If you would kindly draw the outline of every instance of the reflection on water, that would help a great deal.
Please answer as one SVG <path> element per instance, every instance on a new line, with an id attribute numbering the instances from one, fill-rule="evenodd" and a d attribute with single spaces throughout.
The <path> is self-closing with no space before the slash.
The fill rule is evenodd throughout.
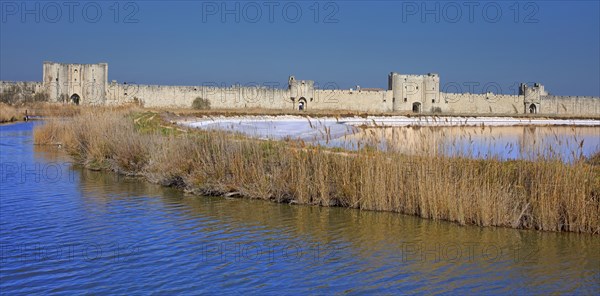
<path id="1" fill-rule="evenodd" d="M 1 160 L 3 169 L 0 193 L 0 292 L 26 294 L 47 292 L 70 293 L 145 293 L 156 290 L 159 294 L 182 293 L 257 293 L 261 294 L 398 293 L 497 293 L 569 293 L 592 294 L 600 289 L 600 236 L 569 233 L 546 233 L 499 228 L 481 228 L 427 220 L 391 213 L 359 211 L 352 209 L 286 205 L 252 200 L 199 197 L 108 173 L 96 172 L 69 166 L 64 155 L 51 148 L 31 146 L 31 123 L 0 127 Z M 54 167 L 64 167 L 59 177 L 51 172 Z M 22 175 L 21 164 L 27 169 Z"/>
<path id="2" fill-rule="evenodd" d="M 412 120 L 408 118 L 387 118 L 369 121 L 368 119 L 347 119 L 343 121 L 334 120 L 330 118 L 318 119 L 278 118 L 268 117 L 264 118 L 220 118 L 216 120 L 191 122 L 183 124 L 202 129 L 214 129 L 241 133 L 251 137 L 280 140 L 289 138 L 330 147 L 338 147 L 353 150 L 369 147 L 400 152 L 412 155 L 427 155 L 438 154 L 476 158 L 520 159 L 558 158 L 569 162 L 582 157 L 586 157 L 600 150 L 600 127 L 593 121 L 594 125 L 568 126 L 564 125 L 531 125 L 507 126 L 465 125 L 467 121 L 472 122 L 469 118 L 449 118 L 458 121 L 454 126 L 434 126 L 428 121 L 422 122 L 417 119 L 414 123 L 408 122 L 401 126 L 386 126 L 380 124 L 399 124 L 393 120 Z M 516 119 L 495 118 L 497 124 Z M 495 124 L 493 120 L 487 118 L 484 122 Z M 362 121 L 363 128 L 357 128 Z M 549 124 L 554 121 L 548 120 Z"/>
<path id="3" fill-rule="evenodd" d="M 397 151 L 411 155 L 420 154 L 435 154 L 439 153 L 452 156 L 458 155 L 462 156 L 482 158 L 517 159 L 535 159 L 541 157 L 558 157 L 568 161 L 584 156 L 588 156 L 600 150 L 600 127 L 537 126 L 513 126 L 511 127 L 408 127 L 364 128 L 356 133 L 347 135 L 332 141 L 329 145 L 354 149 L 369 145 L 383 149 Z"/>

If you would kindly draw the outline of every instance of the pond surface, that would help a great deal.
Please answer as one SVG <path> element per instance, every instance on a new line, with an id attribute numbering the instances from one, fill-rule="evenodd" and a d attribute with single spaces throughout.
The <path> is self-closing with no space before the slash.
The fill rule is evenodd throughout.
<path id="1" fill-rule="evenodd" d="M 559 158 L 567 161 L 572 161 L 581 157 L 587 157 L 600 151 L 600 127 L 540 126 L 524 126 L 476 127 L 468 126 L 466 127 L 406 127 L 364 128 L 354 133 L 330 141 L 328 145 L 341 147 L 349 149 L 355 149 L 369 145 L 384 150 L 398 151 L 410 155 L 421 155 L 442 154 L 450 156 L 462 156 L 474 158 L 519 159 Z"/>
<path id="2" fill-rule="evenodd" d="M 238 293 L 276 294 L 387 293 L 517 294 L 597 294 L 600 289 L 600 235 L 567 233 L 547 233 L 499 228 L 481 228 L 428 220 L 391 213 L 359 211 L 352 209 L 286 205 L 260 201 L 191 196 L 178 191 L 111 174 L 80 169 L 69 164 L 69 159 L 55 149 L 32 145 L 32 122 L 0 126 L 0 294 L 75 293 L 161 294 Z"/>
<path id="3" fill-rule="evenodd" d="M 410 155 L 424 155 L 441 154 L 449 156 L 462 156 L 475 158 L 520 159 L 558 158 L 569 162 L 582 157 L 587 157 L 600 151 L 600 120 L 559 120 L 500 118 L 469 118 L 451 117 L 444 119 L 433 118 L 427 119 L 400 117 L 350 118 L 305 118 L 297 116 L 252 117 L 203 119 L 181 124 L 204 129 L 213 129 L 237 132 L 256 138 L 280 140 L 285 139 L 299 140 L 328 147 L 336 147 L 353 150 L 369 147 L 385 150 L 401 152 Z M 570 126 L 559 124 L 578 124 Z"/>

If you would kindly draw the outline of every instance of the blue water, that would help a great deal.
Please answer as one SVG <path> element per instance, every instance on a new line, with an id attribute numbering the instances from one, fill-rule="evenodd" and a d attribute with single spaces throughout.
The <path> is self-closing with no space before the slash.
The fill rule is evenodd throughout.
<path id="1" fill-rule="evenodd" d="M 56 148 L 33 146 L 32 128 L 36 123 L 0 125 L 0 293 L 8 295 L 104 293 L 125 294 L 276 294 L 365 294 L 428 293 L 475 294 L 597 294 L 600 290 L 600 236 L 568 233 L 547 233 L 498 228 L 481 228 L 427 220 L 391 213 L 359 211 L 352 209 L 284 205 L 261 201 L 192 196 L 178 191 L 111 174 L 86 170 L 70 165 L 69 158 Z"/>

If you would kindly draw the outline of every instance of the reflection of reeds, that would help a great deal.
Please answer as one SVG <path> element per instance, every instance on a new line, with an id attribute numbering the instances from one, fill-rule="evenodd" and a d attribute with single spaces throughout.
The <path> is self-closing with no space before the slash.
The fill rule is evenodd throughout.
<path id="1" fill-rule="evenodd" d="M 555 231 L 600 233 L 600 168 L 580 160 L 567 164 L 557 159 L 543 159 L 536 161 L 501 161 L 496 159 L 480 160 L 460 156 L 450 157 L 437 152 L 436 148 L 422 147 L 429 152 L 414 156 L 391 151 L 382 151 L 366 141 L 357 143 L 362 149 L 352 152 L 305 145 L 299 141 L 259 141 L 224 132 L 210 131 L 178 132 L 172 127 L 156 123 L 156 116 L 146 116 L 147 122 L 133 121 L 131 111 L 87 111 L 69 121 L 51 121 L 36 128 L 34 136 L 37 144 L 60 142 L 76 160 L 90 167 L 114 170 L 124 174 L 139 175 L 152 182 L 179 187 L 201 194 L 217 194 L 232 193 L 251 198 L 306 204 L 349 207 L 370 210 L 398 212 L 433 219 L 453 221 L 463 224 L 488 225 Z"/>
<path id="2" fill-rule="evenodd" d="M 559 158 L 570 162 L 581 158 L 600 148 L 599 144 L 586 143 L 585 137 L 589 137 L 600 130 L 598 127 L 582 127 L 578 128 L 556 127 L 504 127 L 494 128 L 490 126 L 468 127 L 430 127 L 410 127 L 362 128 L 360 132 L 345 138 L 344 143 L 366 142 L 373 146 L 380 147 L 385 150 L 399 152 L 412 155 L 432 155 L 443 154 L 447 156 L 476 157 L 507 159 L 524 159 L 531 160 L 544 159 L 551 160 Z"/>

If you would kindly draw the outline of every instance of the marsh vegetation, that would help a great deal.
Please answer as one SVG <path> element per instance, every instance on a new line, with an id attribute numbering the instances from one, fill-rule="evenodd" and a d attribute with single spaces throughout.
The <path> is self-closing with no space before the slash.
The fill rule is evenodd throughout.
<path id="1" fill-rule="evenodd" d="M 279 141 L 251 139 L 236 133 L 187 129 L 168 123 L 161 118 L 161 114 L 140 109 L 121 109 L 86 109 L 69 120 L 52 119 L 34 129 L 34 139 L 36 144 L 60 144 L 78 163 L 89 168 L 109 170 L 122 174 L 140 177 L 149 181 L 167 186 L 175 186 L 196 194 L 237 196 L 281 202 L 325 206 L 337 206 L 376 211 L 389 211 L 464 224 L 558 231 L 600 233 L 600 169 L 597 163 L 581 157 L 567 163 L 558 158 L 542 157 L 534 161 L 526 160 L 476 159 L 462 156 L 450 156 L 433 151 L 427 154 L 410 156 L 395 150 L 385 151 L 367 143 L 354 151 L 318 146 L 295 140 Z"/>
<path id="2" fill-rule="evenodd" d="M 44 117 L 48 118 L 55 117 L 71 117 L 79 114 L 80 110 L 77 106 L 59 103 L 37 103 L 15 104 L 10 104 L 0 103 L 0 123 L 19 121 L 23 120 L 25 116 L 32 117 Z"/>

